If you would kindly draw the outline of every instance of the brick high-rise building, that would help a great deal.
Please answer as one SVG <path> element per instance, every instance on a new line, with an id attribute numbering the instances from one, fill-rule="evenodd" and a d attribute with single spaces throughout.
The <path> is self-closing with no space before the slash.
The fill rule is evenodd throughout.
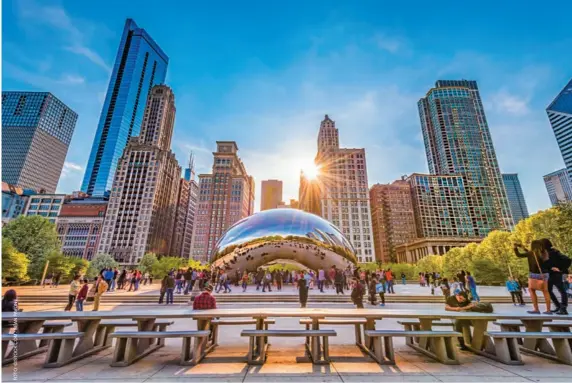
<path id="1" fill-rule="evenodd" d="M 396 254 L 395 247 L 416 239 L 416 229 L 410 184 L 405 180 L 398 180 L 386 185 L 378 184 L 374 185 L 370 190 L 370 201 L 371 207 L 373 236 L 375 248 L 376 260 L 386 263 L 387 262 L 396 262 Z"/>
<path id="2" fill-rule="evenodd" d="M 254 213 L 254 180 L 247 172 L 244 165 L 238 156 L 238 148 L 235 141 L 217 141 L 217 149 L 214 155 L 212 174 L 199 174 L 199 196 L 192 239 L 191 252 L 191 258 L 201 261 L 209 261 L 216 243 L 229 226 L 242 219 Z"/>
<path id="3" fill-rule="evenodd" d="M 261 211 L 270 209 L 274 209 L 278 207 L 282 201 L 283 185 L 282 181 L 278 180 L 263 180 L 261 183 Z"/>
<path id="4" fill-rule="evenodd" d="M 505 189 L 476 81 L 458 80 L 439 80 L 418 103 L 423 136 L 430 173 L 436 175 L 451 175 L 463 177 L 464 186 L 467 190 L 468 206 L 468 218 L 472 224 L 474 235 L 484 237 L 490 232 L 498 229 L 510 230 L 514 225 Z"/>
<path id="5" fill-rule="evenodd" d="M 175 222 L 177 201 L 181 169 L 173 153 L 170 149 L 175 117 L 175 97 L 171 89 L 164 85 L 156 85 L 150 91 L 139 136 L 131 138 L 119 161 L 112 189 L 102 235 L 98 252 L 111 254 L 119 263 L 129 265 L 138 264 L 145 252 L 152 252 L 161 255 L 169 255 Z"/>
<path id="6" fill-rule="evenodd" d="M 69 200 L 64 202 L 56 222 L 58 235 L 62 245 L 62 253 L 67 256 L 81 258 L 91 261 L 96 254 L 100 239 L 108 201 L 103 198 L 87 198 L 86 194 L 79 192 L 74 192 L 73 197 Z"/>
<path id="7" fill-rule="evenodd" d="M 52 94 L 47 92 L 34 92 L 6 91 L 2 94 L 2 181 L 18 187 L 35 190 L 38 192 L 55 193 L 75 127 L 78 115 Z"/>
<path id="8" fill-rule="evenodd" d="M 320 126 L 318 138 L 318 152 L 315 161 L 320 170 L 318 178 L 321 189 L 321 215 L 340 229 L 353 245 L 359 262 L 374 262 L 375 254 L 372 231 L 366 161 L 364 149 L 339 148 L 339 133 L 334 121 L 326 115 Z"/>

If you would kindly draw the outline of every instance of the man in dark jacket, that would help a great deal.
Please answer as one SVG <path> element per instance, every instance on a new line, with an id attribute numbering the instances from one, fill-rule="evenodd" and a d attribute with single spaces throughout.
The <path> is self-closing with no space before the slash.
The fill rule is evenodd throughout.
<path id="1" fill-rule="evenodd" d="M 352 301 L 356 306 L 356 308 L 364 308 L 363 303 L 363 297 L 365 292 L 365 288 L 364 287 L 361 283 L 359 279 L 355 278 L 353 280 L 353 288 L 351 293 L 351 297 Z"/>
<path id="2" fill-rule="evenodd" d="M 568 299 L 564 280 L 567 275 L 572 262 L 572 260 L 552 247 L 552 243 L 547 239 L 542 239 L 544 256 L 547 257 L 546 265 L 549 270 L 548 288 L 551 300 L 555 304 L 556 308 L 551 311 L 559 315 L 568 315 L 567 309 Z M 561 303 L 553 292 L 554 286 L 558 290 L 561 296 Z"/>

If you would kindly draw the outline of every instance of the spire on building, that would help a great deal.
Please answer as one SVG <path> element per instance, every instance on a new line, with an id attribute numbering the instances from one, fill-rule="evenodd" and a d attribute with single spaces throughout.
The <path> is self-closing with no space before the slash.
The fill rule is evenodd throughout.
<path id="1" fill-rule="evenodd" d="M 194 180 L 195 176 L 195 166 L 194 153 L 195 152 L 191 151 L 189 157 L 189 161 L 188 166 L 185 170 L 184 178 L 187 182 L 188 181 Z"/>

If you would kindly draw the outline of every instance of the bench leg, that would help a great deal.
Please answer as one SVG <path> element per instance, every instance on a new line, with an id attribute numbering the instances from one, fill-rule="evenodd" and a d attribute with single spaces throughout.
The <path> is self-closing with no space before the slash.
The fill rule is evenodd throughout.
<path id="1" fill-rule="evenodd" d="M 327 336 L 324 336 L 323 339 L 323 351 L 322 353 L 323 361 L 328 363 L 330 362 L 329 351 L 329 340 Z"/>
<path id="2" fill-rule="evenodd" d="M 127 366 L 131 364 L 135 359 L 137 355 L 137 339 L 133 338 L 117 338 L 116 346 L 114 352 L 113 360 L 112 361 L 111 366 Z"/>
<path id="3" fill-rule="evenodd" d="M 254 360 L 254 353 L 255 349 L 254 336 L 250 336 L 249 339 L 249 348 L 247 356 L 247 363 L 249 364 L 253 364 Z"/>
<path id="4" fill-rule="evenodd" d="M 160 325 L 155 325 L 155 331 L 160 332 L 165 332 L 167 329 L 168 324 L 158 324 Z M 157 338 L 157 343 L 155 343 L 159 346 L 164 346 L 165 344 L 165 338 Z"/>
<path id="5" fill-rule="evenodd" d="M 388 336 L 387 337 L 383 337 L 383 349 L 385 358 L 385 362 L 388 364 L 394 365 L 395 363 L 395 355 L 393 345 L 392 337 Z"/>
<path id="6" fill-rule="evenodd" d="M 306 337 L 306 345 L 309 349 L 310 345 L 310 338 L 308 337 Z M 307 323 L 305 326 L 306 331 L 309 331 L 310 329 L 310 324 Z"/>
<path id="7" fill-rule="evenodd" d="M 57 325 L 59 326 L 51 326 L 47 328 L 44 328 L 43 333 L 47 334 L 50 333 L 60 333 L 64 331 L 65 326 L 61 325 L 62 326 Z M 47 347 L 49 343 L 49 339 L 42 339 L 44 340 L 40 340 L 39 347 L 39 348 L 46 347 Z"/>
<path id="8" fill-rule="evenodd" d="M 415 341 L 413 337 L 406 337 L 406 345 L 411 345 L 415 343 Z M 412 331 L 412 326 L 408 324 L 405 324 L 404 327 L 405 331 Z"/>
<path id="9" fill-rule="evenodd" d="M 9 345 L 10 341 L 2 341 L 2 363 L 3 365 L 7 357 L 7 352 Z"/>
<path id="10" fill-rule="evenodd" d="M 439 337 L 435 338 L 431 338 L 429 342 L 432 350 L 435 354 L 437 358 L 440 362 L 445 363 L 447 360 L 447 356 L 445 343 L 443 337 Z"/>
<path id="11" fill-rule="evenodd" d="M 356 324 L 354 325 L 355 329 L 355 333 L 356 343 L 357 345 L 361 345 L 363 344 L 362 341 L 361 330 L 361 326 L 360 324 Z"/>
<path id="12" fill-rule="evenodd" d="M 554 347 L 558 360 L 565 364 L 572 365 L 572 346 L 568 339 L 552 339 Z"/>
<path id="13" fill-rule="evenodd" d="M 213 322 L 211 331 L 212 337 L 212 345 L 217 346 L 218 346 L 218 328 L 219 328 L 218 324 L 214 323 Z"/>
<path id="14" fill-rule="evenodd" d="M 500 327 L 502 332 L 521 332 L 520 330 L 520 326 L 508 325 L 501 325 Z M 517 341 L 519 345 L 523 345 L 523 341 L 522 338 L 517 338 Z"/>
<path id="15" fill-rule="evenodd" d="M 448 360 L 452 362 L 453 363 L 459 363 L 457 349 L 454 342 L 452 337 L 445 337 L 444 340 L 446 353 Z"/>
<path id="16" fill-rule="evenodd" d="M 113 340 L 110 336 L 115 330 L 115 326 L 99 326 L 95 332 L 94 341 L 94 347 L 108 347 L 112 346 Z"/>
<path id="17" fill-rule="evenodd" d="M 64 365 L 68 363 L 72 357 L 73 353 L 73 349 L 75 344 L 75 339 L 54 339 L 49 341 L 44 367 L 59 367 Z"/>
<path id="18" fill-rule="evenodd" d="M 516 339 L 512 338 L 494 338 L 495 352 L 496 357 L 503 363 L 508 364 L 513 364 L 517 363 L 522 364 L 521 356 L 520 355 L 517 344 Z"/>

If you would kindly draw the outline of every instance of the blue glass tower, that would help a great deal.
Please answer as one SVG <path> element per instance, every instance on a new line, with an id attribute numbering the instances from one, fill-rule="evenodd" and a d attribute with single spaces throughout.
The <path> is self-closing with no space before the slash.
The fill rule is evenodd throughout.
<path id="1" fill-rule="evenodd" d="M 572 182 L 570 178 L 566 168 L 564 168 L 548 174 L 543 177 L 548 194 L 550 199 L 553 206 L 560 203 L 572 201 Z"/>
<path id="2" fill-rule="evenodd" d="M 75 127 L 78 115 L 55 96 L 47 92 L 31 92 L 7 91 L 2 93 L 2 181 L 15 186 L 51 193 L 55 192 L 62 170 L 69 146 Z"/>
<path id="3" fill-rule="evenodd" d="M 570 179 L 572 182 L 572 80 L 571 80 L 548 107 L 546 110 L 564 161 Z"/>
<path id="4" fill-rule="evenodd" d="M 510 174 L 502 174 L 503 180 L 506 190 L 511 212 L 515 225 L 521 220 L 529 217 L 529 215 L 526 203 L 519 179 L 516 173 Z"/>
<path id="5" fill-rule="evenodd" d="M 130 137 L 138 135 L 143 117 L 146 101 L 151 88 L 155 85 L 164 83 L 168 64 L 168 57 L 154 41 L 144 29 L 138 27 L 132 19 L 127 18 L 117 54 L 110 81 L 81 189 L 82 191 L 94 196 L 102 196 L 111 189 L 118 161 Z"/>

